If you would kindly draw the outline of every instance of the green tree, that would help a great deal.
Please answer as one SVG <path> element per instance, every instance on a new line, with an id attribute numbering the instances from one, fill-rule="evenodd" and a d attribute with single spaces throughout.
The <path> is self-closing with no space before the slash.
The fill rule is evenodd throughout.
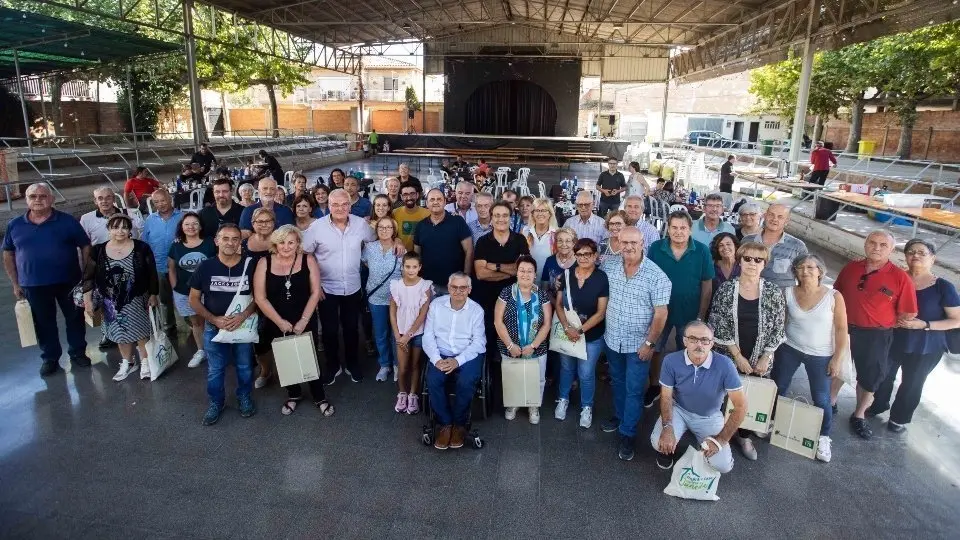
<path id="1" fill-rule="evenodd" d="M 819 66 L 821 80 L 831 81 L 829 85 L 836 93 L 837 98 L 848 107 L 850 118 L 850 128 L 845 152 L 852 153 L 857 152 L 862 130 L 865 103 L 879 95 L 878 87 L 882 85 L 881 76 L 875 63 L 875 42 L 867 42 L 824 53 L 823 61 Z"/>
<path id="2" fill-rule="evenodd" d="M 801 58 L 791 58 L 782 62 L 765 66 L 751 72 L 749 92 L 755 96 L 757 103 L 753 110 L 760 113 L 777 115 L 791 124 L 795 112 L 801 69 Z M 817 53 L 814 58 L 807 109 L 807 113 L 824 117 L 835 116 L 843 101 L 838 97 L 837 80 L 832 77 L 826 77 L 823 67 L 826 61 L 825 53 Z"/>
<path id="3" fill-rule="evenodd" d="M 405 97 L 406 105 L 408 110 L 420 110 L 421 104 L 417 96 L 415 89 L 411 86 L 407 86 L 405 90 Z"/>

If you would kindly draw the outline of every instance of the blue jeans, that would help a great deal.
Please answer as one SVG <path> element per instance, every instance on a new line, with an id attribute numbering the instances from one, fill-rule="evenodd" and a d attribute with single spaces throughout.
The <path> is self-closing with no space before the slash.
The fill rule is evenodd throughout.
<path id="1" fill-rule="evenodd" d="M 232 344 L 212 342 L 219 330 L 208 321 L 205 325 L 204 336 L 204 349 L 206 353 L 208 370 L 207 375 L 207 391 L 210 402 L 223 406 L 225 398 L 224 381 L 226 367 L 233 361 L 236 370 L 237 380 L 237 385 L 236 395 L 238 399 L 250 396 L 253 386 L 253 345 L 249 343 Z"/>
<path id="2" fill-rule="evenodd" d="M 619 431 L 621 435 L 633 438 L 636 434 L 636 429 L 642 418 L 643 406 L 643 397 L 649 374 L 650 362 L 641 360 L 636 351 L 620 353 L 606 346 L 606 357 L 608 361 L 613 391 L 615 415 L 620 420 Z"/>
<path id="3" fill-rule="evenodd" d="M 81 357 L 85 355 L 86 343 L 85 337 L 86 329 L 83 311 L 74 305 L 72 295 L 73 284 L 66 283 L 52 285 L 23 287 L 24 294 L 30 305 L 38 344 L 41 351 L 41 357 L 44 362 L 56 362 L 60 359 L 62 352 L 56 315 L 58 306 L 65 319 L 69 358 Z"/>
<path id="4" fill-rule="evenodd" d="M 482 374 L 483 357 L 481 354 L 472 360 L 468 361 L 448 375 L 439 370 L 432 362 L 427 362 L 427 382 L 430 405 L 436 415 L 439 425 L 444 426 L 450 425 L 465 426 L 474 394 Z M 456 385 L 452 408 L 447 396 L 446 383 L 448 377 L 455 377 Z"/>
<path id="5" fill-rule="evenodd" d="M 390 368 L 397 362 L 394 351 L 395 345 L 390 321 L 389 310 L 389 305 L 377 305 L 368 303 L 372 321 L 373 333 L 373 337 L 378 353 L 378 361 L 381 368 Z"/>
<path id="6" fill-rule="evenodd" d="M 832 356 L 814 356 L 803 353 L 783 343 L 775 353 L 774 362 L 771 376 L 778 388 L 778 395 L 782 396 L 786 395 L 796 370 L 803 364 L 805 368 L 814 405 L 823 409 L 823 416 L 821 428 L 821 435 L 829 435 L 832 423 L 832 412 L 830 388 L 832 383 L 827 373 L 827 367 Z"/>
<path id="7" fill-rule="evenodd" d="M 583 360 L 562 354 L 558 354 L 561 366 L 558 394 L 560 398 L 569 400 L 569 396 L 574 377 L 578 377 L 580 381 L 580 407 L 593 407 L 595 391 L 595 376 L 597 363 L 605 344 L 602 337 L 590 342 L 586 342 L 587 359 Z"/>

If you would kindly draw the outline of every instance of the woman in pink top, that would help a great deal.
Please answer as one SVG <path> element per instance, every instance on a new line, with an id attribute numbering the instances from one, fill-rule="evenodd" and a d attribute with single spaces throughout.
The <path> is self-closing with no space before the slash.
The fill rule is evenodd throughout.
<path id="1" fill-rule="evenodd" d="M 390 282 L 390 319 L 396 343 L 396 359 L 398 363 L 398 383 L 399 391 L 395 408 L 398 413 L 416 414 L 419 410 L 420 357 L 422 348 L 422 336 L 428 309 L 433 293 L 433 282 L 420 277 L 422 262 L 419 254 L 409 251 L 403 258 L 402 278 Z"/>

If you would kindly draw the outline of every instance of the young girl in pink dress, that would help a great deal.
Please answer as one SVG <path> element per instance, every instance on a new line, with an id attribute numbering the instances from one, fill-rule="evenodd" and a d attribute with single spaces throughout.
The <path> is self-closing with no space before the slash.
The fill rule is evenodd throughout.
<path id="1" fill-rule="evenodd" d="M 399 391 L 394 409 L 399 413 L 415 414 L 419 411 L 420 359 L 422 348 L 422 335 L 429 305 L 434 293 L 432 281 L 421 278 L 422 261 L 419 254 L 409 251 L 403 258 L 402 278 L 390 281 L 390 319 L 396 344 L 396 357 L 398 364 L 398 376 L 397 380 Z"/>

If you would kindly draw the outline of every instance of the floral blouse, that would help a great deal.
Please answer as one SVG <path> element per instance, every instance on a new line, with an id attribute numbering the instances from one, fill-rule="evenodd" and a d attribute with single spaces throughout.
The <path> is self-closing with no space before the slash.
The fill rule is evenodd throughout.
<path id="1" fill-rule="evenodd" d="M 781 289 L 771 282 L 761 278 L 760 284 L 759 320 L 756 344 L 748 361 L 751 366 L 755 367 L 761 355 L 767 352 L 771 357 L 774 352 L 785 339 L 785 324 L 786 302 Z M 715 351 L 729 356 L 728 346 L 739 344 L 738 316 L 737 309 L 739 302 L 739 279 L 732 279 L 723 283 L 716 292 L 712 303 L 709 320 L 715 331 Z M 771 360 L 767 372 L 762 375 L 768 376 L 773 363 Z"/>
<path id="2" fill-rule="evenodd" d="M 551 303 L 549 299 L 539 288 L 534 287 L 529 300 L 523 303 L 517 284 L 513 284 L 502 289 L 498 300 L 505 303 L 503 321 L 513 343 L 523 346 L 533 341 L 544 324 L 550 325 L 553 321 L 545 321 L 542 305 Z M 534 350 L 533 357 L 539 357 L 547 354 L 549 344 L 549 340 L 545 340 Z M 527 322 L 526 340 L 521 339 L 520 332 L 520 310 L 525 310 L 524 318 Z M 498 338 L 497 343 L 499 351 L 504 358 L 509 358 L 513 356 L 507 351 L 504 343 Z"/>

